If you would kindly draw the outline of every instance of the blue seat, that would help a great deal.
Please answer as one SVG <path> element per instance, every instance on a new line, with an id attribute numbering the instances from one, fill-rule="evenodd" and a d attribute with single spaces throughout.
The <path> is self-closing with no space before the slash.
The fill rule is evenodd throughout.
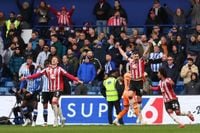
<path id="1" fill-rule="evenodd" d="M 154 95 L 158 95 L 159 93 L 158 86 L 159 82 L 152 82 L 152 88 L 151 88 L 153 96 Z"/>
<path id="2" fill-rule="evenodd" d="M 4 86 L 7 87 L 14 87 L 14 83 L 11 81 L 6 81 Z"/>
<path id="3" fill-rule="evenodd" d="M 181 93 L 184 89 L 184 85 L 183 81 L 178 81 L 176 84 L 175 90 L 174 90 L 176 94 L 181 94 Z"/>
<path id="4" fill-rule="evenodd" d="M 10 94 L 9 91 L 10 88 L 8 87 L 0 87 L 0 95 L 6 95 Z"/>

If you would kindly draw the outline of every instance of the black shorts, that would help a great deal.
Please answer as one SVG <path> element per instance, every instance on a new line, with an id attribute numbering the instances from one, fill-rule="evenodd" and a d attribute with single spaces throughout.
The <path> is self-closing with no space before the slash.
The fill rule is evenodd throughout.
<path id="1" fill-rule="evenodd" d="M 47 102 L 51 103 L 52 96 L 53 98 L 52 92 L 42 92 L 42 97 L 41 102 L 44 104 L 49 103 Z"/>
<path id="2" fill-rule="evenodd" d="M 166 102 L 165 103 L 165 109 L 168 110 L 169 110 L 169 109 L 174 111 L 179 110 L 180 110 L 180 105 L 178 101 L 179 100 L 172 100 L 174 101 Z"/>
<path id="3" fill-rule="evenodd" d="M 52 98 L 55 97 L 59 98 L 62 94 L 62 92 L 60 91 L 57 91 L 53 92 L 43 92 L 42 95 L 42 103 L 44 104 L 50 102 L 51 105 L 52 102 Z"/>
<path id="4" fill-rule="evenodd" d="M 143 85 L 143 81 L 142 80 L 140 81 L 135 81 L 131 80 L 130 83 L 130 87 L 129 85 L 130 90 L 135 91 L 137 96 L 142 96 Z"/>

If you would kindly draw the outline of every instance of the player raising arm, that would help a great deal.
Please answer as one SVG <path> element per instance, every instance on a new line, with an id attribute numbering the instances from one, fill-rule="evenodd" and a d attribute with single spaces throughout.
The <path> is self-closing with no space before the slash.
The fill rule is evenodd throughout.
<path id="1" fill-rule="evenodd" d="M 124 75 L 124 79 L 125 89 L 123 97 L 124 99 L 124 107 L 127 106 L 124 109 L 117 117 L 113 122 L 114 124 L 118 125 L 118 119 L 124 116 L 128 111 L 128 110 L 129 105 L 132 109 L 135 108 L 135 112 L 139 119 L 138 123 L 141 123 L 142 119 L 141 111 L 142 105 L 142 92 L 143 86 L 144 68 L 144 62 L 143 58 L 139 58 L 139 53 L 137 52 L 133 52 L 129 58 L 120 46 L 118 49 L 121 55 L 129 62 L 130 66 L 130 72 L 129 72 Z M 139 107 L 136 107 L 137 106 Z"/>

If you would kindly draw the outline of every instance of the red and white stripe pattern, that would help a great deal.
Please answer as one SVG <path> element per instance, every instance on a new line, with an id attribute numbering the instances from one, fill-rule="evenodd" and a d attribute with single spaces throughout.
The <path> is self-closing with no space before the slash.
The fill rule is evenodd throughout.
<path id="1" fill-rule="evenodd" d="M 115 16 L 111 17 L 108 21 L 108 26 L 126 26 L 126 22 L 125 18 L 121 17 L 116 17 Z"/>
<path id="2" fill-rule="evenodd" d="M 63 25 L 70 26 L 71 24 L 70 20 L 71 18 L 70 14 L 69 13 L 69 12 L 64 13 L 58 12 L 57 13 L 58 23 L 59 25 Z"/>
<path id="3" fill-rule="evenodd" d="M 49 91 L 52 92 L 59 91 L 63 91 L 64 85 L 63 76 L 65 76 L 72 80 L 78 81 L 78 78 L 77 78 L 70 74 L 65 71 L 65 70 L 58 66 L 59 67 L 52 68 L 51 66 L 49 67 L 48 67 L 44 69 L 39 73 L 44 74 L 47 76 L 47 77 L 49 81 Z"/>
<path id="4" fill-rule="evenodd" d="M 129 61 L 130 65 L 130 71 L 132 80 L 138 81 L 136 80 L 142 80 L 144 76 L 144 60 L 143 59 L 139 59 L 138 62 L 136 62 L 132 60 Z"/>
<path id="5" fill-rule="evenodd" d="M 171 83 L 169 82 L 171 82 L 171 78 L 166 78 L 166 79 L 162 81 L 163 80 L 160 80 L 159 85 L 159 87 L 163 96 L 164 102 L 167 102 L 177 99 L 176 95 L 174 91 Z"/>

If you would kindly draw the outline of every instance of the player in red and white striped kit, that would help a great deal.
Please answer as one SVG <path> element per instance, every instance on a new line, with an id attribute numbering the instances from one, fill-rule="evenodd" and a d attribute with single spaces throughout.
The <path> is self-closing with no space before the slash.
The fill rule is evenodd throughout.
<path id="1" fill-rule="evenodd" d="M 194 121 L 194 118 L 190 111 L 187 113 L 181 112 L 180 107 L 180 105 L 177 97 L 173 89 L 174 82 L 173 82 L 170 77 L 169 79 L 167 76 L 166 70 L 164 68 L 160 68 L 158 74 L 159 79 L 160 77 L 159 88 L 163 96 L 164 104 L 165 104 L 165 108 L 167 112 L 174 121 L 179 124 L 179 127 L 182 128 L 184 127 L 184 124 L 179 120 L 178 119 L 176 116 L 188 116 L 191 121 Z"/>
<path id="2" fill-rule="evenodd" d="M 52 102 L 51 102 L 54 113 L 55 118 L 54 123 L 54 127 L 58 126 L 58 115 L 60 118 L 62 123 L 62 127 L 64 125 L 65 119 L 62 115 L 61 109 L 59 107 L 59 103 L 58 103 L 60 95 L 62 94 L 64 87 L 63 75 L 64 76 L 65 76 L 71 80 L 75 81 L 79 83 L 83 83 L 76 77 L 75 77 L 67 72 L 59 66 L 58 67 L 59 60 L 57 56 L 53 56 L 51 60 L 51 65 L 44 69 L 40 72 L 27 77 L 22 78 L 22 80 L 25 79 L 32 79 L 37 78 L 45 74 L 49 81 L 49 91 L 51 94 L 49 95 L 52 95 Z"/>
<path id="3" fill-rule="evenodd" d="M 136 107 L 135 105 L 137 104 L 137 109 L 136 113 L 138 117 L 137 123 L 142 123 L 142 116 L 141 112 L 142 104 L 142 91 L 143 87 L 144 69 L 144 60 L 141 58 L 139 58 L 139 53 L 137 52 L 133 52 L 131 56 L 132 57 L 128 57 L 121 47 L 118 47 L 118 49 L 121 55 L 129 62 L 130 66 L 130 71 L 124 74 L 124 78 L 125 90 L 129 93 L 125 94 L 124 95 L 124 96 L 127 95 L 129 104 L 124 105 L 126 106 L 113 122 L 113 124 L 118 125 L 118 119 L 119 119 L 125 115 L 128 111 L 127 109 L 128 105 L 130 106 L 132 110 Z M 127 102 L 127 98 L 123 100 L 126 100 Z M 135 107 L 133 107 L 134 105 Z"/>

